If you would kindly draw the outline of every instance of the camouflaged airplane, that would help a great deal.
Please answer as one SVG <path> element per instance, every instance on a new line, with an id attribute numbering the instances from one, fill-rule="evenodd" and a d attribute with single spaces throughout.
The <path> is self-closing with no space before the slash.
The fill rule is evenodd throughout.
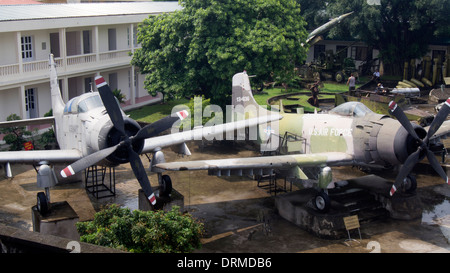
<path id="1" fill-rule="evenodd" d="M 12 178 L 11 163 L 32 164 L 39 167 L 37 178 L 38 187 L 45 188 L 45 193 L 40 191 L 37 195 L 37 208 L 44 214 L 50 202 L 49 188 L 55 186 L 58 181 L 56 174 L 50 166 L 59 163 L 70 164 L 60 172 L 61 179 L 75 174 L 93 165 L 112 167 L 129 162 L 135 175 L 141 186 L 146 196 L 153 205 L 157 202 L 139 155 L 145 153 L 153 153 L 152 164 L 165 162 L 162 148 L 171 146 L 176 152 L 186 155 L 191 155 L 185 142 L 190 140 L 206 138 L 243 128 L 256 125 L 268 120 L 257 118 L 196 129 L 162 136 L 157 136 L 162 132 L 172 127 L 174 123 L 187 117 L 189 113 L 184 109 L 142 128 L 137 122 L 130 118 L 121 110 L 118 102 L 103 77 L 98 76 L 94 79 L 99 92 L 89 92 L 73 98 L 66 103 L 63 102 L 57 79 L 56 65 L 52 55 L 50 55 L 50 82 L 53 117 L 24 120 L 9 122 L 1 122 L 0 127 L 23 126 L 34 124 L 54 123 L 56 137 L 60 150 L 44 150 L 0 152 L 0 163 L 5 164 L 6 175 Z M 159 195 L 169 194 L 172 188 L 170 176 L 158 174 L 158 181 L 160 186 Z M 279 119 L 280 115 L 271 117 Z"/>
<path id="2" fill-rule="evenodd" d="M 318 184 L 318 192 L 313 201 L 318 210 L 325 212 L 331 207 L 327 189 L 332 181 L 331 167 L 344 165 L 389 167 L 402 165 L 390 192 L 391 197 L 399 188 L 405 191 L 414 191 L 416 187 L 416 180 L 410 173 L 415 164 L 426 156 L 437 173 L 448 183 L 448 178 L 432 151 L 437 150 L 442 151 L 439 141 L 450 134 L 450 121 L 444 121 L 450 110 L 450 97 L 429 126 L 424 128 L 409 121 L 401 109 L 392 101 L 389 106 L 397 120 L 385 115 L 376 114 L 360 102 L 347 102 L 336 107 L 327 113 L 302 114 L 284 113 L 279 113 L 283 116 L 282 120 L 259 125 L 257 133 L 263 151 L 283 151 L 283 155 L 228 159 L 175 162 L 156 164 L 157 168 L 174 171 L 187 170 L 208 170 L 209 175 L 251 175 L 274 174 L 282 176 L 291 181 L 301 181 L 306 187 L 312 180 Z M 241 109 L 241 114 L 248 118 L 271 113 L 256 103 L 252 94 L 248 75 L 244 72 L 236 74 L 233 78 L 233 90 L 232 99 L 234 107 Z"/>

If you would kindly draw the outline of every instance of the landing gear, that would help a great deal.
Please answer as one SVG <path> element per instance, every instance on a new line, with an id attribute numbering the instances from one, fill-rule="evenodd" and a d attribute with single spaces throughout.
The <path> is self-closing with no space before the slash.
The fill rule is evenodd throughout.
<path id="1" fill-rule="evenodd" d="M 417 181 L 414 175 L 409 174 L 404 180 L 402 186 L 404 193 L 405 193 L 409 194 L 414 193 L 417 188 Z"/>
<path id="2" fill-rule="evenodd" d="M 313 199 L 313 203 L 315 208 L 319 211 L 323 213 L 324 213 L 328 212 L 331 206 L 330 198 L 328 194 L 324 191 L 321 191 L 317 193 L 317 194 Z"/>
<path id="3" fill-rule="evenodd" d="M 57 181 L 55 172 L 54 172 L 53 168 L 48 165 L 47 162 L 40 162 L 39 165 L 40 165 L 39 169 L 37 173 L 37 186 L 44 189 L 46 191 L 37 193 L 37 208 L 39 212 L 43 215 L 47 214 L 50 210 L 50 188 L 56 185 Z"/>
<path id="4" fill-rule="evenodd" d="M 161 179 L 160 190 L 160 196 L 168 196 L 171 194 L 172 190 L 172 182 L 170 176 L 166 175 L 162 175 Z"/>
<path id="5" fill-rule="evenodd" d="M 43 215 L 47 214 L 49 210 L 49 203 L 47 197 L 44 192 L 39 192 L 37 195 L 37 210 Z"/>

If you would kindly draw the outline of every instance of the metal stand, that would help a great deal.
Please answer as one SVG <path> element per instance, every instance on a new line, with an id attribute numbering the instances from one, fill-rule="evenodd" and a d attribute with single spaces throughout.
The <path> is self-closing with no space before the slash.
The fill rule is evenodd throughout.
<path id="1" fill-rule="evenodd" d="M 288 187 L 286 177 L 284 180 L 284 185 L 282 186 L 278 186 L 277 181 L 276 174 L 269 174 L 265 175 L 261 175 L 257 177 L 257 186 L 260 188 L 268 188 L 268 193 L 276 195 L 278 191 L 283 192 L 293 191 L 292 190 L 292 183 L 288 183 L 290 184 L 289 190 Z"/>
<path id="2" fill-rule="evenodd" d="M 85 170 L 85 187 L 86 191 L 90 193 L 98 199 L 102 198 L 115 196 L 115 167 L 110 167 L 92 166 Z M 109 183 L 106 185 L 105 180 L 107 173 L 109 177 Z M 108 173 L 106 172 L 109 168 Z"/>

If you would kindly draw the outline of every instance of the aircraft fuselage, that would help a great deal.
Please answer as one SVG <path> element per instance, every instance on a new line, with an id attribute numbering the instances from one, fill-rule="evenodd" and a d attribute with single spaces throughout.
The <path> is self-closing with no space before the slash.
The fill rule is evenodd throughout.
<path id="1" fill-rule="evenodd" d="M 259 129 L 260 144 L 267 143 L 270 134 L 273 134 L 269 142 L 277 143 L 270 148 L 274 149 L 281 148 L 286 153 L 305 153 L 344 152 L 354 157 L 354 163 L 364 165 L 368 164 L 386 166 L 402 164 L 411 153 L 417 149 L 417 144 L 398 121 L 384 115 L 376 114 L 359 102 L 351 102 L 335 108 L 327 114 L 301 114 L 283 113 L 283 119 L 266 125 L 261 125 Z M 416 133 L 423 138 L 426 134 L 422 127 L 414 126 Z M 282 137 L 279 142 L 278 136 Z"/>

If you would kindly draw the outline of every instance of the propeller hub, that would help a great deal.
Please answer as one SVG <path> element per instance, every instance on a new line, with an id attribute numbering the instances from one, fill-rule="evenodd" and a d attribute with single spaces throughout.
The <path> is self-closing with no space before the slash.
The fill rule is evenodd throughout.
<path id="1" fill-rule="evenodd" d="M 120 143 L 120 147 L 113 153 L 107 157 L 107 161 L 108 160 L 116 164 L 121 164 L 129 162 L 129 152 L 128 148 L 131 147 L 135 152 L 139 153 L 142 151 L 144 144 L 144 140 L 138 141 L 132 141 L 132 137 L 141 129 L 138 123 L 131 119 L 125 119 L 124 124 L 125 131 L 126 135 L 124 135 L 118 130 L 114 127 L 111 128 L 108 133 L 106 139 L 106 147 L 111 147 L 116 145 Z"/>

